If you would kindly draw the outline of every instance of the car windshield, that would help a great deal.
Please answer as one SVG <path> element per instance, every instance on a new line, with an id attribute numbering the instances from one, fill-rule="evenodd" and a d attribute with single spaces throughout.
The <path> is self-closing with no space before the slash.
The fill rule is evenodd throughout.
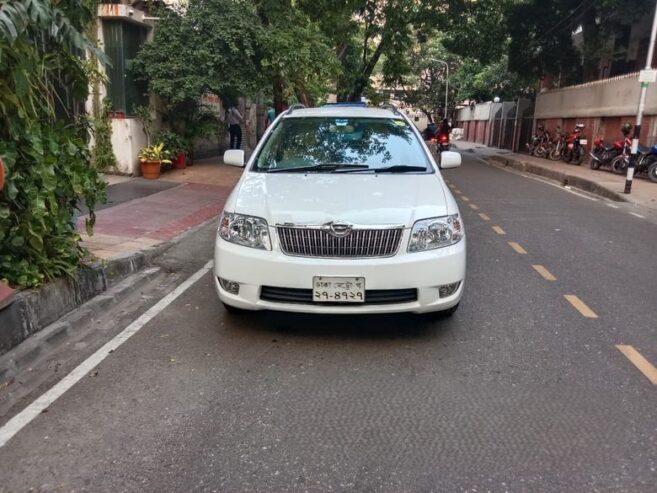
<path id="1" fill-rule="evenodd" d="M 425 152 L 411 127 L 405 120 L 389 118 L 358 118 L 296 117 L 283 119 L 273 131 L 255 161 L 253 171 L 272 172 L 316 171 L 321 172 L 364 172 L 380 170 L 399 172 L 431 172 L 432 170 Z"/>

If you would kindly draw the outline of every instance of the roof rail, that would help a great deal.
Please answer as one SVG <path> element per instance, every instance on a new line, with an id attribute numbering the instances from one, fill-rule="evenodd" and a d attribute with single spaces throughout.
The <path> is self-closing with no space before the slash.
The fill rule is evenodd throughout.
<path id="1" fill-rule="evenodd" d="M 300 103 L 296 103 L 289 107 L 289 108 L 286 112 L 286 114 L 291 114 L 294 110 L 306 108 L 306 106 Z"/>
<path id="2" fill-rule="evenodd" d="M 396 106 L 389 103 L 385 103 L 378 106 L 382 109 L 387 109 L 391 110 L 394 114 L 401 115 L 401 113 L 397 107 Z"/>
<path id="3" fill-rule="evenodd" d="M 364 102 L 336 102 L 332 103 L 326 103 L 322 106 L 328 107 L 337 106 L 345 107 L 344 106 L 366 107 L 368 105 Z"/>

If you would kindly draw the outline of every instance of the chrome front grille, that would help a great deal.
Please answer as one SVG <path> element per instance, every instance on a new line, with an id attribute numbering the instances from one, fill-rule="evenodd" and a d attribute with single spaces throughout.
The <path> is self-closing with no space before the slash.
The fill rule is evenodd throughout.
<path id="1" fill-rule="evenodd" d="M 347 236 L 337 237 L 329 232 L 319 228 L 278 226 L 277 229 L 282 251 L 288 255 L 309 257 L 332 258 L 362 258 L 385 257 L 393 256 L 397 252 L 403 233 L 403 228 L 371 229 L 353 229 Z"/>

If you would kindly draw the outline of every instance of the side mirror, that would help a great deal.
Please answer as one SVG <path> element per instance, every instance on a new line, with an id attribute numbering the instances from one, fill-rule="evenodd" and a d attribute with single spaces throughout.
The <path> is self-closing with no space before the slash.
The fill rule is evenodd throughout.
<path id="1" fill-rule="evenodd" d="M 440 168 L 443 169 L 455 168 L 461 166 L 462 162 L 461 156 L 458 152 L 448 151 L 443 151 L 440 156 Z"/>
<path id="2" fill-rule="evenodd" d="M 238 150 L 232 149 L 234 150 L 229 150 L 225 151 L 223 158 L 223 162 L 228 165 L 240 167 L 244 167 L 245 165 L 244 150 Z"/>

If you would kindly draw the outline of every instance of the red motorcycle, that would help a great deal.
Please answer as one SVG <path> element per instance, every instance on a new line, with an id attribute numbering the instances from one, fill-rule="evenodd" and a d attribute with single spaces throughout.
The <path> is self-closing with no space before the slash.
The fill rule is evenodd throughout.
<path id="1" fill-rule="evenodd" d="M 584 128 L 584 124 L 577 124 L 574 131 L 567 136 L 565 146 L 562 153 L 562 160 L 567 163 L 572 164 L 581 165 L 582 161 L 583 161 L 585 152 L 584 147 L 587 143 L 587 141 L 581 134 L 582 129 Z"/>

